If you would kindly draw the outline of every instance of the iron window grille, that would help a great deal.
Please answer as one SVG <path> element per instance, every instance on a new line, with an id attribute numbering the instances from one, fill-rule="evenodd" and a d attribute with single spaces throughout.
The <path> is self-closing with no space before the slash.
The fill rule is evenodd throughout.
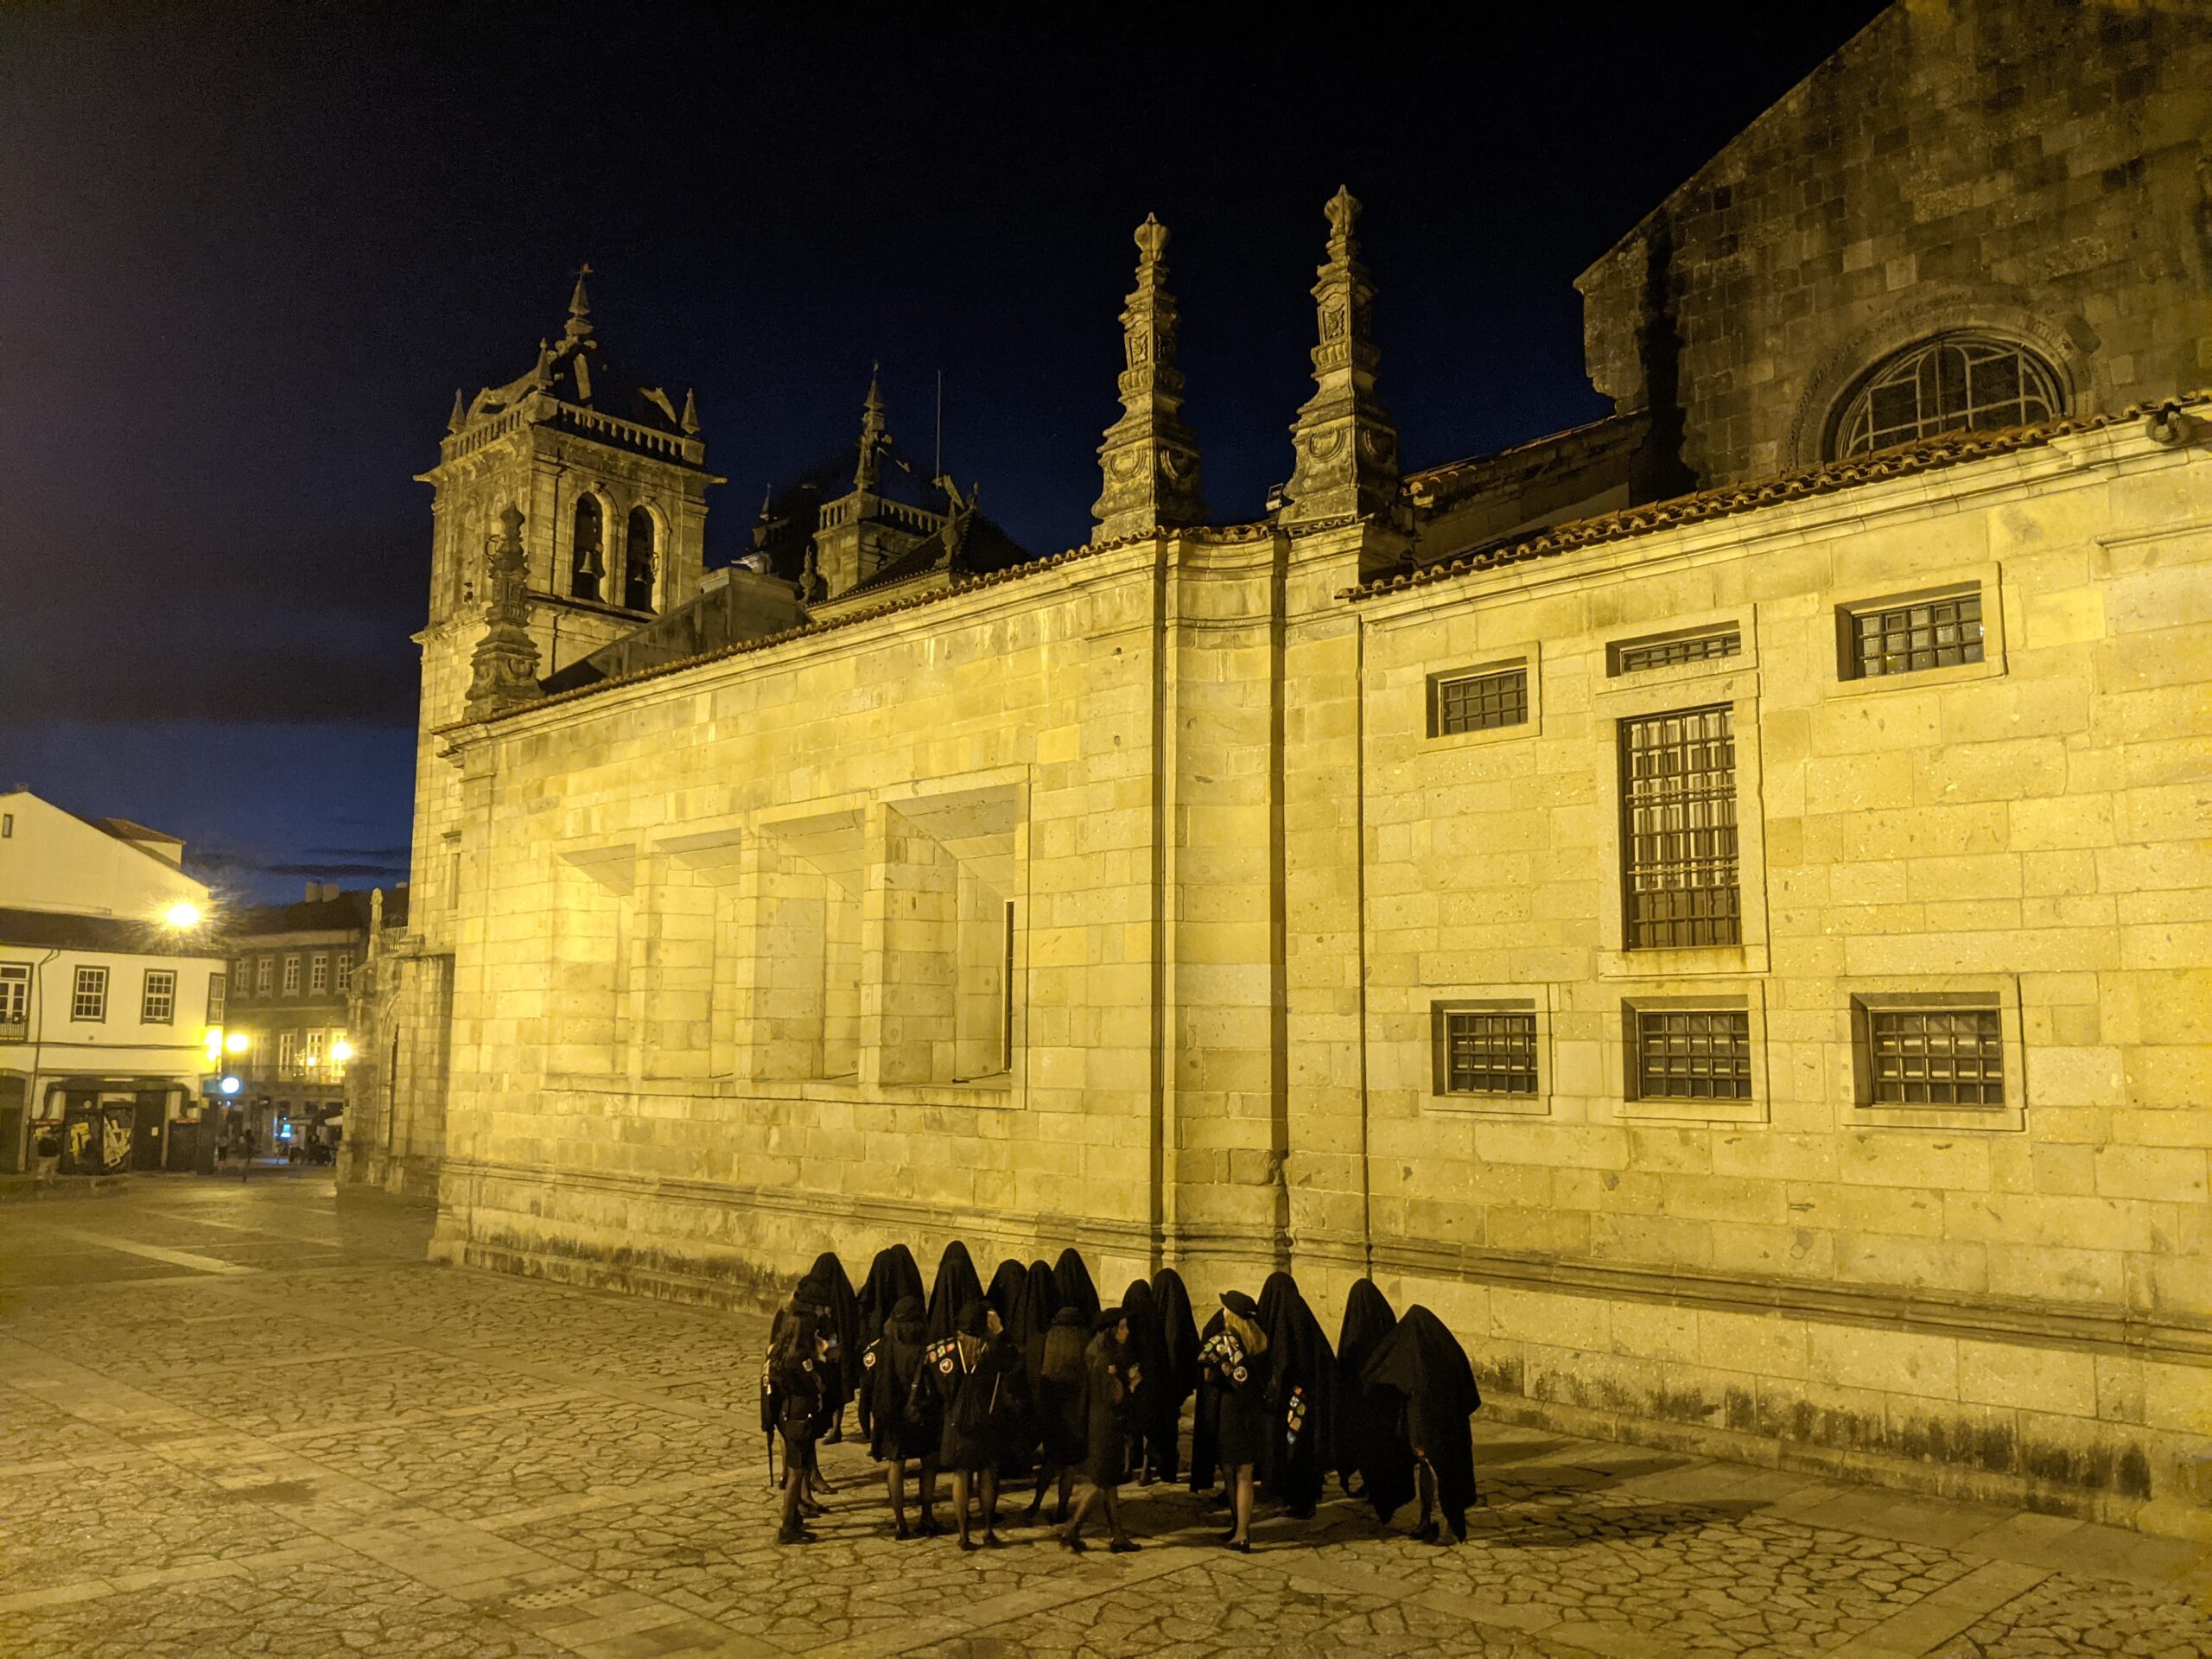
<path id="1" fill-rule="evenodd" d="M 2009 342 L 1967 334 L 1943 335 L 1910 349 L 1879 366 L 1863 382 L 1837 421 L 1831 452 L 1838 458 L 1865 454 L 1957 429 L 1993 430 L 2049 420 L 2064 412 L 2057 377 L 2035 355 Z"/>
<path id="2" fill-rule="evenodd" d="M 1978 588 L 1971 592 L 1853 608 L 1843 614 L 1847 638 L 1847 672 L 1854 678 L 1882 677 L 1985 660 L 1982 594 Z"/>
<path id="3" fill-rule="evenodd" d="M 1731 626 L 1679 635 L 1618 642 L 1609 646 L 1609 677 L 1738 656 L 1741 651 L 1741 633 L 1736 626 Z"/>
<path id="4" fill-rule="evenodd" d="M 1637 1099 L 1748 1099 L 1751 1094 L 1751 1060 L 1749 1013 L 1742 1008 L 1631 1008 L 1632 1058 Z"/>
<path id="5" fill-rule="evenodd" d="M 107 997 L 108 969 L 104 967 L 79 966 L 75 971 L 73 989 L 71 1018 L 75 1020 L 105 1021 Z"/>
<path id="6" fill-rule="evenodd" d="M 1528 672 L 1525 664 L 1477 673 L 1439 677 L 1433 681 L 1431 719 L 1433 735 L 1451 735 L 1525 724 L 1529 717 Z"/>
<path id="7" fill-rule="evenodd" d="M 175 971 L 149 969 L 145 972 L 142 993 L 141 1022 L 144 1024 L 171 1024 L 175 1016 L 177 976 Z"/>
<path id="8" fill-rule="evenodd" d="M 1894 1006 L 1860 1006 L 1859 1045 L 1865 1104 L 1884 1107 L 1998 1107 L 2005 1104 L 2001 1014 L 1997 1007 L 1901 1004 Z"/>
<path id="9" fill-rule="evenodd" d="M 1732 710 L 1726 704 L 1624 720 L 1618 722 L 1625 947 L 1631 950 L 1738 944 L 1741 932 Z"/>
<path id="10" fill-rule="evenodd" d="M 1535 1097 L 1540 1090 L 1537 1018 L 1532 1007 L 1491 1007 L 1459 1008 L 1440 1006 L 1435 1009 L 1437 1057 L 1437 1093 Z"/>

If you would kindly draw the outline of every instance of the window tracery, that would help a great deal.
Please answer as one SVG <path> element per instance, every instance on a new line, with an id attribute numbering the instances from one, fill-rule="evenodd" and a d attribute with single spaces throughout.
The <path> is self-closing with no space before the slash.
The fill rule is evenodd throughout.
<path id="1" fill-rule="evenodd" d="M 1830 455 L 1840 460 L 1949 431 L 1998 429 L 2053 418 L 2066 412 L 2059 378 L 2037 355 L 2012 341 L 1968 332 L 1937 335 L 1891 357 L 1866 376 L 1846 404 L 1834 428 Z"/>

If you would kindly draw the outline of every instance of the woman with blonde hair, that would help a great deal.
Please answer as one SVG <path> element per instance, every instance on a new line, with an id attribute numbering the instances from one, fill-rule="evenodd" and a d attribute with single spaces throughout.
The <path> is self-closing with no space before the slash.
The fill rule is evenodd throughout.
<path id="1" fill-rule="evenodd" d="M 1202 1371 L 1218 1403 L 1217 1454 L 1225 1488 L 1232 1494 L 1233 1523 L 1223 1541 L 1238 1553 L 1250 1553 L 1249 1532 L 1255 1491 L 1255 1469 L 1268 1455 L 1273 1419 L 1268 1402 L 1271 1370 L 1268 1339 L 1260 1322 L 1257 1305 L 1245 1294 L 1230 1290 L 1221 1296 L 1223 1328 L 1205 1342 L 1199 1357 Z"/>

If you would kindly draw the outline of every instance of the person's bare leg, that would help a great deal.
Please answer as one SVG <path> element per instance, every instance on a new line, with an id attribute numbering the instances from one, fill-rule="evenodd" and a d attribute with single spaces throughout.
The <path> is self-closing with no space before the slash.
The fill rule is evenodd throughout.
<path id="1" fill-rule="evenodd" d="M 899 1539 L 905 1539 L 910 1535 L 906 1522 L 904 1497 L 905 1490 L 905 1466 L 902 1460 L 894 1459 L 886 1465 L 886 1480 L 888 1499 L 894 1523 L 894 1533 Z"/>
<path id="2" fill-rule="evenodd" d="M 1239 1466 L 1236 1475 L 1234 1514 L 1236 1524 L 1231 1541 L 1234 1545 L 1249 1547 L 1249 1535 L 1254 1503 L 1255 1483 L 1254 1470 L 1250 1465 Z"/>
<path id="3" fill-rule="evenodd" d="M 984 1532 L 982 1540 L 987 1546 L 996 1548 L 1002 1542 L 995 1532 L 999 1478 L 996 1469 L 986 1468 L 981 1475 Z"/>
<path id="4" fill-rule="evenodd" d="M 1081 1550 L 1084 1547 L 1081 1538 L 1082 1530 L 1099 1490 L 1095 1486 L 1086 1484 L 1071 1516 L 1060 1536 L 1060 1541 L 1070 1549 Z"/>

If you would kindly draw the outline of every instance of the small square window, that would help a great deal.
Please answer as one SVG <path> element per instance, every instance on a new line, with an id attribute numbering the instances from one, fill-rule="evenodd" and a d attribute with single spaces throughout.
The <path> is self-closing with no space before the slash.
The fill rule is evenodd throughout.
<path id="1" fill-rule="evenodd" d="M 1932 1000 L 1920 1002 L 1859 1003 L 1854 1008 L 1860 1104 L 1879 1107 L 2000 1107 L 2005 1104 L 2002 1017 L 1995 1004 L 1967 1005 L 1957 1001 Z"/>
<path id="2" fill-rule="evenodd" d="M 1526 724 L 1529 718 L 1528 670 L 1524 664 L 1478 673 L 1436 677 L 1431 681 L 1431 735 L 1450 735 Z"/>
<path id="3" fill-rule="evenodd" d="M 1749 1099 L 1751 1095 L 1750 1017 L 1745 1008 L 1630 1007 L 1630 1058 L 1637 1098 L 1649 1100 Z"/>
<path id="4" fill-rule="evenodd" d="M 1540 1092 L 1537 1018 L 1532 1005 L 1465 1007 L 1435 1006 L 1435 1092 L 1440 1095 L 1479 1095 L 1534 1097 Z"/>
<path id="5" fill-rule="evenodd" d="M 1968 592 L 1899 602 L 1881 601 L 1844 613 L 1845 670 L 1848 677 L 1882 677 L 1984 661 L 1983 599 L 1979 588 Z"/>
<path id="6" fill-rule="evenodd" d="M 71 1018 L 75 1020 L 105 1021 L 109 971 L 105 967 L 80 966 L 75 969 L 73 990 Z"/>
<path id="7" fill-rule="evenodd" d="M 143 989 L 141 1021 L 145 1024 L 168 1024 L 174 1021 L 177 977 L 175 971 L 149 969 L 145 972 Z"/>
<path id="8" fill-rule="evenodd" d="M 1741 651 L 1741 633 L 1734 626 L 1616 643 L 1608 647 L 1608 677 L 1738 656 Z"/>

